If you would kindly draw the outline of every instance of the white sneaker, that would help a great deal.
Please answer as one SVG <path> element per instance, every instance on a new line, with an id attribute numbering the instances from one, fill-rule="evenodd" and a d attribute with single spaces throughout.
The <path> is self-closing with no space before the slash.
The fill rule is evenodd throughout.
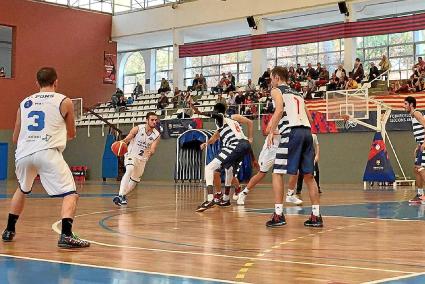
<path id="1" fill-rule="evenodd" d="M 247 195 L 243 192 L 242 192 L 238 194 L 237 205 L 243 205 L 245 204 L 245 200 Z"/>
<path id="2" fill-rule="evenodd" d="M 300 205 L 304 202 L 295 195 L 286 195 L 286 202 L 290 203 L 294 203 L 296 205 Z"/>

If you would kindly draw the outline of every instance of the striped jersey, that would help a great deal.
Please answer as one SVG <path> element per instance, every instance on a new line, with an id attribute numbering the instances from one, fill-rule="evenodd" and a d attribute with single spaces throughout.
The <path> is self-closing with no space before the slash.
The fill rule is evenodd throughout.
<path id="1" fill-rule="evenodd" d="M 135 137 L 130 141 L 128 149 L 128 153 L 132 156 L 141 159 L 146 149 L 149 149 L 152 144 L 160 135 L 159 131 L 158 130 L 154 128 L 150 134 L 146 134 L 146 126 L 144 125 L 139 125 L 138 127 L 138 131 Z"/>
<path id="2" fill-rule="evenodd" d="M 415 112 L 418 110 L 413 110 L 415 111 L 412 113 L 412 120 L 413 132 L 415 140 L 418 143 L 422 143 L 424 142 L 425 134 L 425 130 L 421 123 L 413 116 L 413 114 Z M 423 114 L 419 112 L 421 116 Z"/>
<path id="3" fill-rule="evenodd" d="M 222 142 L 223 147 L 226 147 L 230 145 L 234 145 L 238 143 L 240 139 L 247 139 L 242 130 L 240 124 L 236 121 L 230 118 L 228 118 L 223 115 L 223 125 L 221 125 L 217 124 L 217 119 L 216 122 L 217 130 L 219 131 L 220 135 L 220 139 Z"/>
<path id="4" fill-rule="evenodd" d="M 277 87 L 280 91 L 285 105 L 284 108 L 284 113 L 278 125 L 279 131 L 282 134 L 286 127 L 293 127 L 300 126 L 311 127 L 308 118 L 305 108 L 304 98 L 297 92 L 289 87 L 285 85 L 281 85 Z"/>
<path id="5" fill-rule="evenodd" d="M 53 92 L 40 92 L 24 99 L 20 105 L 20 118 L 21 122 L 20 129 L 15 156 L 16 161 L 27 156 L 42 150 L 57 148 L 61 153 L 65 149 L 67 140 L 67 133 L 65 120 L 60 111 L 60 106 L 67 96 Z"/>

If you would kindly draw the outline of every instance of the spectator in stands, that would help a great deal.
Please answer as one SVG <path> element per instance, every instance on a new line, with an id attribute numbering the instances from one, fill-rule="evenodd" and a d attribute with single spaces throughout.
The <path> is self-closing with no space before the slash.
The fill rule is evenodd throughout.
<path id="1" fill-rule="evenodd" d="M 318 86 L 322 86 L 326 85 L 329 81 L 329 70 L 328 72 L 326 66 L 322 66 L 324 67 L 320 67 L 320 71 L 321 70 L 319 74 L 318 81 L 316 81 L 316 85 Z M 320 64 L 321 63 L 318 63 L 318 67 Z"/>
<path id="2" fill-rule="evenodd" d="M 189 118 L 193 116 L 193 111 L 191 107 L 189 106 L 194 105 L 195 105 L 193 98 L 190 92 L 187 92 L 184 98 L 183 104 L 183 108 L 184 108 L 181 112 L 177 114 L 177 116 L 179 119 L 184 118 Z"/>
<path id="3" fill-rule="evenodd" d="M 346 77 L 346 73 L 345 69 L 344 69 L 342 64 L 340 64 L 339 66 L 338 64 L 338 69 L 335 70 L 336 77 L 340 80 L 340 79 L 344 79 L 345 75 Z"/>
<path id="4" fill-rule="evenodd" d="M 225 73 L 223 71 L 222 76 L 222 77 L 216 87 L 211 89 L 211 90 L 213 94 L 216 92 L 221 93 L 227 89 L 228 85 L 230 85 L 230 81 L 227 78 Z"/>
<path id="5" fill-rule="evenodd" d="M 245 87 L 245 92 L 248 93 L 252 94 L 256 92 L 256 86 L 253 84 L 251 79 L 248 79 L 248 82 L 246 86 Z"/>
<path id="6" fill-rule="evenodd" d="M 321 72 L 322 72 L 322 68 L 321 63 L 318 62 L 317 65 L 317 67 L 315 71 L 316 77 L 312 79 L 318 80 Z"/>
<path id="7" fill-rule="evenodd" d="M 337 77 L 336 73 L 333 73 L 328 85 L 327 86 L 327 91 L 334 91 L 338 89 L 339 78 Z"/>
<path id="8" fill-rule="evenodd" d="M 381 74 L 391 69 L 391 64 L 387 57 L 385 56 L 387 55 L 382 55 L 382 58 L 379 64 L 380 68 L 380 74 Z M 386 78 L 389 76 L 384 75 L 383 77 L 387 77 Z"/>
<path id="9" fill-rule="evenodd" d="M 352 77 L 357 83 L 361 83 L 364 77 L 364 71 L 363 66 L 359 58 L 356 58 L 354 65 L 354 67 L 352 71 Z"/>
<path id="10" fill-rule="evenodd" d="M 303 86 L 302 89 L 301 93 L 304 99 L 306 99 L 308 96 L 308 88 L 307 86 Z"/>
<path id="11" fill-rule="evenodd" d="M 302 69 L 300 64 L 297 64 L 296 74 L 298 75 L 297 78 L 297 79 L 301 81 L 305 80 L 305 76 L 306 74 L 303 68 Z"/>
<path id="12" fill-rule="evenodd" d="M 237 113 L 237 108 L 236 103 L 235 96 L 234 92 L 229 92 L 229 96 L 227 100 L 227 104 L 228 108 L 227 113 L 228 115 L 232 115 Z"/>
<path id="13" fill-rule="evenodd" d="M 133 91 L 131 96 L 133 100 L 137 100 L 137 99 L 139 95 L 143 95 L 143 86 L 138 82 L 137 82 L 135 87 Z"/>
<path id="14" fill-rule="evenodd" d="M 254 103 L 251 95 L 247 95 L 244 102 L 245 108 L 244 112 L 245 116 L 250 117 L 248 118 L 253 119 L 256 117 L 257 113 L 257 109 Z"/>
<path id="15" fill-rule="evenodd" d="M 123 91 L 119 88 L 117 88 L 115 93 L 112 95 L 111 100 L 111 105 L 115 108 L 116 108 L 119 101 L 120 101 L 120 97 L 123 97 L 124 95 Z"/>
<path id="16" fill-rule="evenodd" d="M 193 78 L 192 85 L 190 86 L 188 86 L 187 91 L 194 91 L 198 88 L 199 82 L 199 74 L 196 74 L 194 80 Z"/>
<path id="17" fill-rule="evenodd" d="M 228 72 L 227 77 L 230 82 L 230 86 L 229 84 L 226 90 L 227 91 L 235 91 L 236 89 L 236 79 L 232 74 L 231 72 Z"/>
<path id="18" fill-rule="evenodd" d="M 217 103 L 215 104 L 219 103 L 223 104 L 227 106 L 227 102 L 225 98 L 223 97 L 222 93 L 219 93 L 215 103 Z"/>
<path id="19" fill-rule="evenodd" d="M 348 80 L 348 75 L 347 77 L 344 71 L 343 73 L 342 78 L 339 79 L 337 89 L 340 90 L 345 90 Z"/>
<path id="20" fill-rule="evenodd" d="M 260 85 L 260 88 L 263 89 L 268 89 L 270 85 L 271 80 L 270 77 L 270 68 L 267 68 L 267 69 L 259 79 L 258 81 L 258 85 Z"/>
<path id="21" fill-rule="evenodd" d="M 313 79 L 316 78 L 316 74 L 315 70 L 312 66 L 311 63 L 308 63 L 308 67 L 306 69 L 306 77 L 310 76 L 312 80 Z"/>
<path id="22" fill-rule="evenodd" d="M 354 76 L 349 76 L 348 81 L 345 88 L 347 90 L 357 89 L 358 88 L 358 84 L 356 80 L 354 80 Z"/>
<path id="23" fill-rule="evenodd" d="M 179 87 L 175 87 L 174 91 L 174 95 L 171 100 L 172 104 L 173 104 L 173 108 L 177 108 L 182 102 L 182 100 L 185 98 L 182 98 L 182 92 L 177 88 Z"/>
<path id="24" fill-rule="evenodd" d="M 274 106 L 273 101 L 270 95 L 267 95 L 265 102 L 265 107 L 263 109 L 263 113 L 268 114 L 270 114 L 274 112 Z"/>
<path id="25" fill-rule="evenodd" d="M 425 62 L 422 57 L 418 57 L 418 62 L 415 66 L 417 67 L 418 71 L 418 72 L 422 72 L 420 71 L 425 70 Z"/>
<path id="26" fill-rule="evenodd" d="M 162 78 L 160 88 L 158 89 L 158 93 L 167 92 L 171 91 L 171 89 L 168 81 L 164 78 Z"/>
<path id="27" fill-rule="evenodd" d="M 235 102 L 238 108 L 239 112 L 239 114 L 243 114 L 245 110 L 245 106 L 243 105 L 245 101 L 245 97 L 243 93 L 244 92 L 241 92 L 237 93 L 237 94 L 235 98 Z"/>
<path id="28" fill-rule="evenodd" d="M 313 80 L 311 75 L 307 75 L 307 86 L 306 84 L 307 88 L 308 94 L 306 98 L 307 99 L 311 99 L 312 97 L 312 93 L 315 92 L 316 88 L 316 85 L 315 80 Z"/>
<path id="29" fill-rule="evenodd" d="M 199 83 L 200 88 L 201 92 L 202 95 L 204 91 L 207 91 L 207 85 L 206 78 L 202 75 L 204 74 L 200 74 L 198 83 Z"/>
<path id="30" fill-rule="evenodd" d="M 116 111 L 119 112 L 125 111 L 126 109 L 127 104 L 125 99 L 124 95 L 119 97 L 119 100 L 116 105 Z"/>
<path id="31" fill-rule="evenodd" d="M 370 82 L 377 78 L 380 74 L 380 73 L 377 67 L 376 67 L 374 62 L 370 62 L 370 66 L 368 82 Z"/>
<path id="32" fill-rule="evenodd" d="M 166 96 L 165 92 L 161 92 L 161 95 L 159 99 L 158 98 L 157 108 L 162 110 L 161 113 L 163 115 L 165 114 L 165 110 L 164 109 L 169 105 L 169 101 L 167 96 Z"/>
<path id="33" fill-rule="evenodd" d="M 0 78 L 5 78 L 6 76 L 4 67 L 0 67 Z"/>

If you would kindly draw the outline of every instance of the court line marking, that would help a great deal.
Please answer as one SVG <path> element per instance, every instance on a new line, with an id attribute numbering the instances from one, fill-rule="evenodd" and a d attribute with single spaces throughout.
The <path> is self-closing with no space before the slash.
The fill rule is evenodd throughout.
<path id="1" fill-rule="evenodd" d="M 201 280 L 217 282 L 230 283 L 235 283 L 235 281 L 224 280 L 220 279 L 207 278 L 194 276 L 190 276 L 175 274 L 167 273 L 153 272 L 141 270 L 137 270 L 131 269 L 97 265 L 87 264 L 75 262 L 69 262 L 46 259 L 29 257 L 28 257 L 4 254 L 0 254 L 0 257 L 10 258 L 14 258 L 26 260 L 39 261 L 43 262 L 63 264 L 79 266 L 86 267 L 104 269 L 110 270 L 130 272 L 137 273 L 142 273 L 155 275 L 168 276 L 179 278 L 187 278 Z M 247 281 L 243 283 L 248 283 Z"/>
<path id="2" fill-rule="evenodd" d="M 354 266 L 349 266 L 329 264 L 320 263 L 306 262 L 284 260 L 263 258 L 256 257 L 240 256 L 226 255 L 222 254 L 206 253 L 196 252 L 190 251 L 172 250 L 131 246 L 110 244 L 87 239 L 85 240 L 97 245 L 102 246 L 113 248 L 117 248 L 133 250 L 138 250 L 155 252 L 170 253 L 187 255 L 208 256 L 235 259 L 250 260 L 280 263 L 285 263 L 305 265 L 319 266 L 326 267 L 333 267 L 351 269 L 358 270 L 377 271 L 393 273 L 402 273 L 406 274 L 415 273 L 417 272 L 385 269 L 364 267 Z M 60 235 L 60 230 L 57 225 L 62 221 L 59 220 L 52 225 L 52 230 Z"/>
<path id="3" fill-rule="evenodd" d="M 418 276 L 425 275 L 424 271 L 419 273 L 412 273 L 412 274 L 395 277 L 389 278 L 385 278 L 380 280 L 376 280 L 368 282 L 364 282 L 363 284 L 372 284 L 383 283 L 389 281 L 404 279 Z"/>

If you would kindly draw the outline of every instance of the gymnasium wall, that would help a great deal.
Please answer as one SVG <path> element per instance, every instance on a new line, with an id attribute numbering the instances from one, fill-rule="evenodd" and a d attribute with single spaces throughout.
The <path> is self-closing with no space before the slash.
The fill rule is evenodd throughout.
<path id="1" fill-rule="evenodd" d="M 35 82 L 35 75 L 39 68 L 45 66 L 52 66 L 56 68 L 59 76 L 59 87 L 58 91 L 72 98 L 83 97 L 85 106 L 90 106 L 100 101 L 108 99 L 115 90 L 115 86 L 110 84 L 103 84 L 104 60 L 104 52 L 116 54 L 116 43 L 109 43 L 111 31 L 112 19 L 110 15 L 84 11 L 37 2 L 22 0 L 0 1 L 0 25 L 14 26 L 14 59 L 13 64 L 14 76 L 10 79 L 0 79 L 0 89 L 2 93 L 0 97 L 0 111 L 2 115 L 0 121 L 0 129 L 12 129 L 19 103 L 26 96 L 38 91 Z"/>

